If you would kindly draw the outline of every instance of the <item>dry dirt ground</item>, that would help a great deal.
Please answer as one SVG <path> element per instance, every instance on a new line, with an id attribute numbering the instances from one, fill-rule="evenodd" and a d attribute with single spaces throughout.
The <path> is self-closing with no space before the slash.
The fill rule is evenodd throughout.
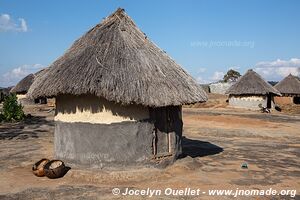
<path id="1" fill-rule="evenodd" d="M 298 189 L 296 197 L 280 196 L 250 197 L 240 196 L 234 199 L 300 199 L 300 115 L 288 115 L 276 113 L 266 114 L 242 110 L 236 110 L 225 108 L 183 108 L 184 132 L 183 149 L 184 155 L 171 166 L 143 167 L 116 169 L 80 169 L 72 168 L 63 178 L 57 179 L 39 178 L 34 176 L 31 171 L 32 164 L 42 158 L 53 158 L 53 133 L 54 129 L 53 114 L 47 107 L 39 106 L 28 106 L 25 111 L 32 113 L 33 117 L 21 123 L 15 124 L 0 124 L 0 199 L 142 199 L 147 197 L 112 195 L 111 189 L 117 187 L 124 191 L 126 187 L 138 189 L 160 189 L 171 188 L 176 189 L 191 188 L 206 191 L 210 189 L 279 189 Z M 205 193 L 198 196 L 155 196 L 150 199 L 233 199 L 233 196 L 210 196 Z M 241 169 L 241 163 L 248 163 L 248 169 Z"/>

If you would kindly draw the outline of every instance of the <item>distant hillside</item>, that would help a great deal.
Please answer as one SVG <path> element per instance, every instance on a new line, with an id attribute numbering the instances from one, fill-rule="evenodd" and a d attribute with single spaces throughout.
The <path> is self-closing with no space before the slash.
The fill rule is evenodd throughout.
<path id="1" fill-rule="evenodd" d="M 273 86 L 274 86 L 279 82 L 277 81 L 269 81 L 267 82 Z"/>

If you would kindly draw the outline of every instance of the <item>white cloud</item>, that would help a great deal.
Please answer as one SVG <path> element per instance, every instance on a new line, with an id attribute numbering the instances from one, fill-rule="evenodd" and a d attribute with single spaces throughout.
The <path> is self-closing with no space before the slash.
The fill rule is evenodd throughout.
<path id="1" fill-rule="evenodd" d="M 11 15 L 5 14 L 1 14 L 0 17 L 0 32 L 6 32 L 10 31 L 17 32 L 27 32 L 28 30 L 27 24 L 25 20 L 26 19 L 21 18 L 17 19 L 19 20 L 19 23 L 17 23 L 9 16 Z"/>
<path id="2" fill-rule="evenodd" d="M 201 84 L 206 84 L 219 81 L 222 80 L 223 80 L 224 74 L 224 72 L 220 71 L 215 71 L 211 76 L 207 75 L 198 75 L 196 79 L 197 82 Z M 208 78 L 203 78 L 203 76 L 207 77 Z"/>
<path id="3" fill-rule="evenodd" d="M 0 76 L 0 86 L 3 87 L 11 86 L 16 85 L 16 83 L 26 76 L 31 73 L 34 73 L 46 67 L 40 64 L 35 64 L 33 65 L 23 65 L 13 69 L 10 71 Z"/>
<path id="4" fill-rule="evenodd" d="M 256 64 L 256 67 L 264 67 L 262 68 L 269 67 L 300 67 L 300 59 L 296 58 L 291 58 L 293 59 L 287 60 L 288 61 L 278 59 L 275 61 L 267 62 L 269 61 L 265 62 L 264 60 L 264 62 L 260 62 Z"/>
<path id="5" fill-rule="evenodd" d="M 21 26 L 20 27 L 23 32 L 27 32 L 28 30 L 27 24 L 25 20 L 26 19 L 20 18 L 19 19 L 21 23 Z"/>
<path id="6" fill-rule="evenodd" d="M 195 76 L 196 74 L 196 81 L 201 84 L 205 84 L 208 83 L 208 80 L 203 79 L 203 76 L 207 70 L 206 68 L 202 67 L 198 67 Z"/>
<path id="7" fill-rule="evenodd" d="M 240 68 L 239 66 L 232 66 L 234 67 L 230 67 L 228 70 L 232 69 L 233 70 L 237 71 L 241 69 Z"/>
<path id="8" fill-rule="evenodd" d="M 222 80 L 224 76 L 224 72 L 219 71 L 215 71 L 212 77 L 211 76 L 211 80 L 216 81 Z"/>
<path id="9" fill-rule="evenodd" d="M 296 58 L 293 58 L 289 60 L 282 60 L 278 59 L 274 61 L 268 62 L 260 62 L 256 64 L 254 70 L 262 76 L 267 80 L 271 80 L 278 81 L 290 74 L 292 74 L 296 76 L 300 76 L 300 59 Z"/>
<path id="10" fill-rule="evenodd" d="M 210 82 L 209 80 L 204 79 L 200 76 L 199 75 L 196 79 L 196 81 L 200 84 L 206 84 Z"/>

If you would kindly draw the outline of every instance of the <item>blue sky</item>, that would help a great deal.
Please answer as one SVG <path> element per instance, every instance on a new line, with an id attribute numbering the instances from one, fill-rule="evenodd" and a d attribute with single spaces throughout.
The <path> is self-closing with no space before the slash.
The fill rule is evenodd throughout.
<path id="1" fill-rule="evenodd" d="M 200 83 L 218 81 L 228 69 L 233 68 L 243 73 L 249 68 L 253 68 L 268 80 L 279 80 L 287 74 L 292 73 L 296 75 L 300 75 L 300 1 L 293 0 L 279 1 L 273 0 L 268 1 L 250 0 L 246 1 L 228 0 L 189 0 L 185 1 L 171 0 L 134 1 L 130 0 L 91 0 L 87 1 L 71 0 L 60 1 L 54 0 L 49 1 L 29 0 L 25 1 L 9 0 L 0 0 L 0 86 L 8 86 L 14 84 L 27 74 L 34 72 L 50 64 L 67 50 L 75 40 L 119 7 L 124 8 L 133 19 L 141 30 L 147 34 L 149 38 L 168 53 L 171 57 L 191 74 Z"/>

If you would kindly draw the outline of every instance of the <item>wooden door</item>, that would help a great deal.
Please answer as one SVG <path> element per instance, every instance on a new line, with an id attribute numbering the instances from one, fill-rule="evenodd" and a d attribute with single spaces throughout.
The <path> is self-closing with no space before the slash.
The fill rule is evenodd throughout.
<path id="1" fill-rule="evenodd" d="M 172 155 L 176 150 L 177 137 L 176 136 L 176 129 L 177 125 L 182 127 L 181 116 L 181 108 L 179 107 L 170 106 L 168 107 L 155 108 L 150 112 L 151 114 L 151 118 L 155 120 L 155 140 L 153 144 L 153 154 L 158 157 L 163 156 Z"/>

